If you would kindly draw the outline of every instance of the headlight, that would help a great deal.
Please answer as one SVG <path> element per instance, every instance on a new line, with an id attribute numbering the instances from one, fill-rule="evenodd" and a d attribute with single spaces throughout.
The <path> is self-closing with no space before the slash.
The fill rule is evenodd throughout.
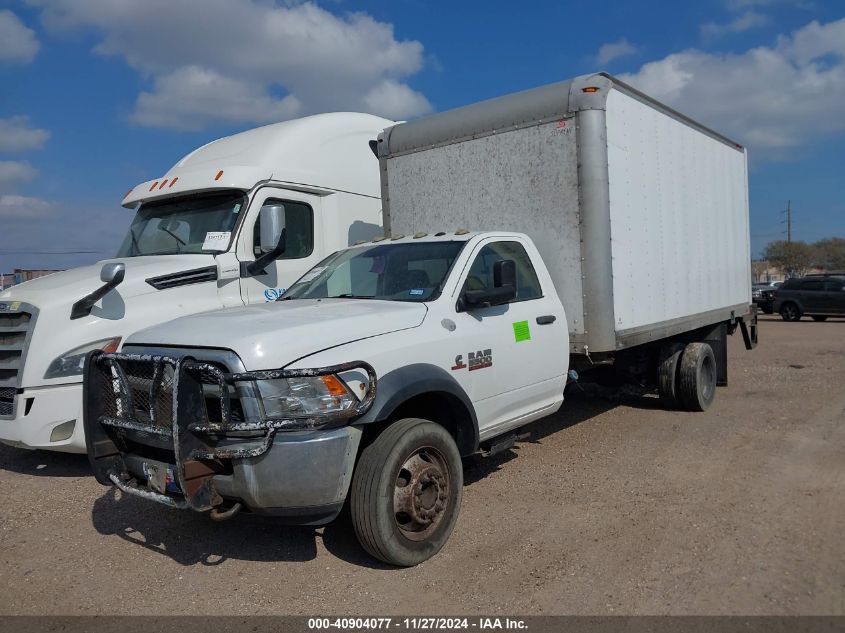
<path id="1" fill-rule="evenodd" d="M 334 418 L 343 418 L 352 413 L 358 403 L 357 399 L 337 376 L 330 374 L 316 377 L 293 377 L 285 379 L 261 380 L 256 381 L 263 407 L 266 419 L 318 418 L 330 420 Z"/>
<path id="2" fill-rule="evenodd" d="M 81 375 L 86 355 L 93 350 L 101 350 L 105 352 L 115 352 L 122 338 L 116 337 L 93 342 L 73 349 L 61 355 L 52 362 L 44 375 L 44 379 L 50 379 L 64 377 Z"/>

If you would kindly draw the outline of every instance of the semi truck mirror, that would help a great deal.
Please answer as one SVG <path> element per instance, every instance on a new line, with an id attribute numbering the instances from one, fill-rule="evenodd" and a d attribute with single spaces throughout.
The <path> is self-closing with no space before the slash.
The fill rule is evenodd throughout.
<path id="1" fill-rule="evenodd" d="M 70 318 L 73 320 L 87 316 L 90 314 L 93 307 L 99 300 L 123 281 L 125 276 L 125 264 L 121 263 L 113 263 L 109 264 L 105 264 L 101 270 L 100 279 L 105 284 L 72 305 Z"/>
<path id="2" fill-rule="evenodd" d="M 241 277 L 251 277 L 264 273 L 268 265 L 277 259 L 285 252 L 286 246 L 285 211 L 284 205 L 277 203 L 263 205 L 259 213 L 260 248 L 263 253 L 259 258 L 252 262 L 242 262 L 241 267 Z"/>
<path id="3" fill-rule="evenodd" d="M 259 213 L 260 233 L 260 248 L 263 253 L 268 253 L 274 250 L 278 245 L 282 232 L 285 227 L 285 208 L 283 204 L 277 203 L 273 203 L 262 206 Z"/>
<path id="4" fill-rule="evenodd" d="M 125 276 L 125 264 L 121 263 L 112 263 L 110 264 L 106 264 L 101 268 L 100 278 L 103 283 L 112 285 L 113 287 L 121 283 Z"/>
<path id="5" fill-rule="evenodd" d="M 517 286 L 516 275 L 516 265 L 514 260 L 501 260 L 494 263 L 493 267 L 494 287 L 499 288 L 507 286 L 512 286 L 515 290 Z"/>

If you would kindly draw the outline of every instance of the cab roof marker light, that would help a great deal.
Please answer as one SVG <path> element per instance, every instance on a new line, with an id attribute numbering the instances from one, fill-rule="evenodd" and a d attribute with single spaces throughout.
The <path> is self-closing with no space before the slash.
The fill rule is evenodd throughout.
<path id="1" fill-rule="evenodd" d="M 169 187 L 170 188 L 177 182 L 179 178 L 178 177 L 174 177 L 171 181 Z"/>
<path id="2" fill-rule="evenodd" d="M 455 235 L 465 235 L 469 233 L 469 230 L 464 228 L 462 228 L 455 231 Z"/>
<path id="3" fill-rule="evenodd" d="M 372 239 L 372 242 L 376 243 L 384 240 L 387 239 L 386 236 L 382 236 L 384 235 L 380 236 L 379 236 Z"/>
<path id="4" fill-rule="evenodd" d="M 134 186 L 133 188 L 131 188 L 124 194 L 123 199 L 127 198 L 134 190 Z"/>
<path id="5" fill-rule="evenodd" d="M 154 181 L 152 185 L 150 186 L 149 191 L 153 191 L 156 187 L 157 186 L 159 181 Z"/>
<path id="6" fill-rule="evenodd" d="M 418 232 L 414 234 L 413 239 L 419 239 L 427 236 L 428 234 L 424 232 Z"/>
<path id="7" fill-rule="evenodd" d="M 399 240 L 404 238 L 406 236 L 402 234 L 399 234 L 389 238 L 393 241 Z"/>
<path id="8" fill-rule="evenodd" d="M 167 184 L 168 180 L 166 179 L 162 181 L 158 188 L 160 190 Z"/>
<path id="9" fill-rule="evenodd" d="M 435 233 L 435 237 L 439 237 L 447 235 L 446 234 L 446 232 L 442 231 L 438 231 L 440 232 Z"/>
<path id="10" fill-rule="evenodd" d="M 599 91 L 599 87 L 593 86 L 589 86 L 582 88 L 582 92 L 587 93 L 594 93 Z"/>
<path id="11" fill-rule="evenodd" d="M 215 181 L 219 181 L 221 177 L 222 177 L 224 172 L 223 170 L 219 170 L 214 178 Z"/>

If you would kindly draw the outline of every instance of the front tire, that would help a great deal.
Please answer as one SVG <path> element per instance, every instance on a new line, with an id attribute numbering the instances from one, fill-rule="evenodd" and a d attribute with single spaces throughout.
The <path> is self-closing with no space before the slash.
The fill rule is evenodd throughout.
<path id="1" fill-rule="evenodd" d="M 453 438 L 442 426 L 427 420 L 410 418 L 400 420 L 387 427 L 362 453 L 353 476 L 350 494 L 350 506 L 354 529 L 363 548 L 374 557 L 389 564 L 406 567 L 416 565 L 435 555 L 449 538 L 457 519 L 462 498 L 463 476 L 461 457 Z"/>
<path id="2" fill-rule="evenodd" d="M 681 401 L 685 409 L 692 411 L 706 411 L 714 400 L 717 381 L 717 374 L 715 356 L 711 347 L 707 343 L 696 342 L 687 344 L 682 354 L 679 371 L 679 390 Z"/>
<path id="3" fill-rule="evenodd" d="M 781 316 L 784 321 L 795 322 L 801 320 L 801 313 L 798 307 L 795 303 L 789 302 L 782 305 L 780 311 Z"/>

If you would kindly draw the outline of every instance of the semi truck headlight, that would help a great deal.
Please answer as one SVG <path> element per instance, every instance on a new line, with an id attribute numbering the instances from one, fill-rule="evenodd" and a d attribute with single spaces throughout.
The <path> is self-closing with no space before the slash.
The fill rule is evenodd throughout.
<path id="1" fill-rule="evenodd" d="M 313 377 L 302 377 L 256 381 L 264 410 L 266 419 L 314 418 L 342 418 L 344 413 L 351 412 L 359 401 L 339 378 L 333 375 L 324 375 Z"/>
<path id="2" fill-rule="evenodd" d="M 86 355 L 93 350 L 101 350 L 105 352 L 116 352 L 122 338 L 118 337 L 114 337 L 97 341 L 72 349 L 53 360 L 44 375 L 44 379 L 50 379 L 64 377 L 81 375 Z"/>

